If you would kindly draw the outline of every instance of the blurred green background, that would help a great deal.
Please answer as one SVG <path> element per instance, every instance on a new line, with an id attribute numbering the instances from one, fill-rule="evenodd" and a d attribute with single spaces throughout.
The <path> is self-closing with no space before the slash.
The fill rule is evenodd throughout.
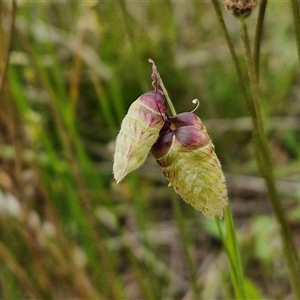
<path id="1" fill-rule="evenodd" d="M 191 100 L 198 97 L 200 105 L 196 112 L 207 126 L 225 173 L 245 271 L 257 299 L 286 299 L 290 293 L 277 230 L 263 182 L 258 173 L 251 145 L 251 121 L 239 86 L 236 72 L 212 6 L 208 1 L 159 1 L 19 1 L 14 15 L 11 2 L 0 2 L 0 51 L 1 55 L 0 122 L 0 299 L 191 299 L 191 274 L 196 273 L 201 299 L 231 299 L 232 295 L 227 259 L 218 236 L 214 222 L 205 218 L 182 201 L 169 189 L 160 169 L 150 155 L 144 165 L 117 185 L 112 179 L 112 159 L 115 139 L 122 120 L 130 104 L 143 93 L 152 89 L 150 57 L 154 60 L 177 111 L 191 111 L 194 107 Z M 261 56 L 260 92 L 279 190 L 297 241 L 300 246 L 300 151 L 300 132 L 299 68 L 289 2 L 270 2 L 267 9 Z M 245 65 L 238 22 L 222 8 L 225 20 L 241 63 Z M 174 214 L 174 201 L 179 201 L 185 232 L 180 234 Z M 247 20 L 250 38 L 253 38 L 257 15 L 257 8 Z"/>

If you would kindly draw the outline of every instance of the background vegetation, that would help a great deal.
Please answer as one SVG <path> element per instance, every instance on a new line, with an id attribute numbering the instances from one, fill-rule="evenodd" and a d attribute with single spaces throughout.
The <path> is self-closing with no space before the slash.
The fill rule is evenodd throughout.
<path id="1" fill-rule="evenodd" d="M 71 299 L 192 299 L 192 291 L 198 290 L 199 299 L 233 299 L 233 294 L 227 259 L 214 222 L 205 218 L 177 197 L 167 184 L 153 158 L 149 157 L 144 166 L 117 185 L 112 178 L 112 158 L 115 138 L 128 107 L 139 95 L 151 89 L 151 65 L 146 61 L 150 57 L 154 59 L 177 112 L 193 110 L 192 99 L 199 98 L 200 104 L 197 113 L 207 126 L 224 169 L 249 293 L 253 299 L 292 299 L 277 226 L 272 213 L 264 183 L 258 172 L 251 144 L 252 127 L 248 109 L 242 95 L 234 65 L 211 3 L 192 1 L 167 1 L 131 1 L 18 2 L 16 8 L 9 2 L 0 2 L 0 51 L 1 55 L 0 114 L 0 299 Z M 267 7 L 260 61 L 260 93 L 279 191 L 298 247 L 300 243 L 300 151 L 300 133 L 299 68 L 291 8 L 289 2 L 270 2 Z M 245 63 L 238 22 L 221 7 L 242 67 Z M 256 9 L 247 21 L 250 39 L 253 39 L 257 15 Z M 180 231 L 173 211 L 177 204 L 180 208 L 184 232 Z"/>

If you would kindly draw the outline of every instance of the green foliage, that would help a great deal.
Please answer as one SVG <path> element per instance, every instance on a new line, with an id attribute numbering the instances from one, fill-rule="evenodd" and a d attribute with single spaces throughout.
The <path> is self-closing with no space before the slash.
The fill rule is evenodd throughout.
<path id="1" fill-rule="evenodd" d="M 26 2 L 19 1 L 15 11 L 11 2 L 0 3 L 0 51 L 1 55 L 0 102 L 0 299 L 58 299 L 69 298 L 92 299 L 165 299 L 199 298 L 234 298 L 236 294 L 243 298 L 271 299 L 287 297 L 291 291 L 286 276 L 282 251 L 273 251 L 270 244 L 278 241 L 279 232 L 270 216 L 265 191 L 252 184 L 259 177 L 250 146 L 251 128 L 248 110 L 235 68 L 211 3 L 187 1 L 140 2 L 120 1 Z M 236 227 L 230 217 L 226 220 L 223 236 L 219 237 L 215 226 L 176 198 L 152 159 L 118 185 L 112 179 L 112 157 L 115 138 L 128 107 L 139 95 L 151 89 L 151 67 L 147 58 L 154 58 L 177 112 L 193 110 L 192 99 L 199 98 L 200 106 L 196 112 L 207 126 L 226 174 L 234 173 L 253 176 L 251 182 L 240 185 L 234 181 L 228 184 Z M 274 160 L 275 173 L 284 182 L 290 181 L 299 182 L 299 125 L 296 121 L 300 111 L 297 93 L 299 86 L 297 62 L 297 46 L 290 14 L 285 8 L 287 3 L 274 2 L 268 5 L 260 56 L 260 95 Z M 247 74 L 236 20 L 222 11 L 243 72 Z M 299 193 L 290 194 L 283 186 L 280 190 L 282 201 L 293 219 L 294 228 L 299 228 L 299 210 L 287 209 L 299 204 Z M 250 39 L 254 37 L 254 24 L 258 13 L 254 11 L 247 22 Z M 251 211 L 239 209 L 243 207 L 257 207 Z M 229 271 L 228 260 L 234 268 Z M 251 262 L 258 262 L 256 269 Z M 248 85 L 245 93 L 251 93 Z"/>

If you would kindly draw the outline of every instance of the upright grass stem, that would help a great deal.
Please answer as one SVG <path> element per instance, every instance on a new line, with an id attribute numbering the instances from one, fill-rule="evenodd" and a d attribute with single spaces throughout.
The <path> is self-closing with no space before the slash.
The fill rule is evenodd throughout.
<path id="1" fill-rule="evenodd" d="M 246 86 L 244 80 L 244 74 L 238 60 L 237 54 L 236 54 L 232 40 L 227 30 L 222 14 L 220 6 L 218 0 L 211 0 L 212 2 L 213 7 L 216 13 L 218 21 L 220 25 L 227 43 L 234 65 L 238 74 L 239 85 L 244 98 L 247 99 L 248 97 Z"/>
<path id="2" fill-rule="evenodd" d="M 0 47 L 0 51 L 1 53 L 3 50 L 2 56 L 2 60 L 0 64 L 1 71 L 0 78 L 0 95 L 2 96 L 5 83 L 9 64 L 10 53 L 11 49 L 13 36 L 14 32 L 15 20 L 16 15 L 17 5 L 15 0 L 13 0 L 12 3 L 11 18 L 9 27 L 8 36 L 7 41 L 8 39 L 7 45 L 5 49 L 1 49 L 3 47 Z"/>
<path id="3" fill-rule="evenodd" d="M 293 13 L 293 17 L 295 29 L 296 39 L 297 48 L 299 64 L 300 64 L 300 18 L 299 5 L 298 0 L 291 0 L 292 9 Z"/>
<path id="4" fill-rule="evenodd" d="M 291 283 L 295 296 L 295 298 L 300 299 L 300 287 L 299 283 L 300 273 L 300 263 L 299 258 L 292 234 L 288 224 L 287 218 L 276 187 L 272 161 L 271 153 L 265 131 L 259 93 L 257 75 L 251 54 L 249 37 L 248 36 L 247 27 L 244 19 L 240 19 L 241 27 L 241 33 L 245 52 L 251 93 L 251 102 L 249 106 L 251 114 L 253 126 L 253 141 L 256 158 L 259 170 L 265 180 L 273 210 L 280 227 L 280 232 L 283 245 L 283 249 L 288 268 Z"/>
<path id="5" fill-rule="evenodd" d="M 253 57 L 253 63 L 255 68 L 255 72 L 258 80 L 259 82 L 259 71 L 260 53 L 261 43 L 263 32 L 263 26 L 265 17 L 265 13 L 268 1 L 269 0 L 261 0 L 261 4 L 260 2 L 258 17 L 256 29 L 254 44 Z"/>
<path id="6" fill-rule="evenodd" d="M 279 197 L 276 187 L 270 149 L 268 143 L 265 132 L 260 101 L 258 85 L 258 69 L 260 44 L 260 33 L 256 31 L 255 61 L 253 61 L 250 48 L 250 44 L 246 25 L 244 20 L 240 18 L 241 24 L 241 30 L 247 63 L 247 67 L 251 93 L 250 97 L 245 93 L 246 89 L 244 78 L 241 78 L 242 74 L 241 69 L 234 50 L 233 44 L 229 36 L 222 14 L 219 4 L 216 0 L 212 0 L 213 5 L 219 22 L 227 42 L 239 79 L 243 94 L 250 110 L 253 126 L 253 137 L 254 149 L 259 170 L 264 178 L 268 191 L 271 203 L 277 220 L 280 226 L 280 233 L 283 244 L 283 249 L 288 268 L 289 276 L 294 293 L 297 299 L 300 299 L 300 287 L 299 283 L 300 273 L 300 264 L 296 246 L 290 229 L 288 225 L 288 221 Z M 293 5 L 294 16 L 295 20 L 299 20 L 299 16 L 298 5 L 295 0 L 291 0 Z M 298 52 L 300 48 L 300 21 L 296 25 Z M 257 30 L 262 30 L 262 27 L 258 23 Z M 261 11 L 261 19 L 264 15 L 264 11 Z M 262 18 L 261 25 L 263 20 Z"/>
<path id="7" fill-rule="evenodd" d="M 231 278 L 235 293 L 237 299 L 247 299 L 244 280 L 244 275 L 238 245 L 234 224 L 232 215 L 230 205 L 228 205 L 225 211 L 225 215 L 226 235 L 224 235 L 222 229 L 221 222 L 219 218 L 215 217 L 215 221 L 218 228 L 219 235 L 222 241 L 230 263 L 231 267 L 230 272 Z"/>

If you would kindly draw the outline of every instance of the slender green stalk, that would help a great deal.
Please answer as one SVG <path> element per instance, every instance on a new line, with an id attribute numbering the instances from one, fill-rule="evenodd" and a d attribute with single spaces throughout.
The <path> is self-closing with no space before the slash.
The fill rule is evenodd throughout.
<path id="1" fill-rule="evenodd" d="M 217 18 L 222 30 L 228 46 L 234 65 L 238 75 L 239 85 L 241 89 L 244 98 L 247 100 L 248 98 L 247 90 L 245 82 L 245 77 L 237 57 L 232 40 L 229 34 L 224 21 L 221 10 L 218 0 L 211 0 L 215 11 L 217 16 Z"/>
<path id="2" fill-rule="evenodd" d="M 172 115 L 175 116 L 177 114 L 176 111 L 176 110 L 168 94 L 167 90 L 164 85 L 162 80 L 160 77 L 160 86 L 167 100 L 168 105 Z"/>
<path id="3" fill-rule="evenodd" d="M 265 181 L 275 216 L 280 226 L 280 232 L 283 245 L 283 249 L 288 268 L 291 284 L 296 298 L 300 300 L 300 287 L 299 283 L 300 273 L 300 263 L 299 258 L 292 234 L 288 224 L 287 218 L 276 187 L 272 161 L 271 157 L 271 153 L 266 136 L 260 102 L 258 83 L 255 68 L 251 54 L 250 45 L 246 24 L 244 19 L 240 19 L 241 27 L 241 33 L 244 46 L 250 85 L 252 96 L 251 114 L 253 125 L 253 139 L 256 158 L 260 173 L 261 173 Z"/>
<path id="4" fill-rule="evenodd" d="M 300 65 L 300 22 L 299 5 L 298 0 L 291 0 L 291 2 L 293 14 L 294 23 L 296 36 L 296 40 L 298 56 L 299 63 Z"/>
<path id="5" fill-rule="evenodd" d="M 230 262 L 231 267 L 230 270 L 231 279 L 234 287 L 236 297 L 239 299 L 247 299 L 245 290 L 244 275 L 240 256 L 237 239 L 232 215 L 230 206 L 228 205 L 225 212 L 226 236 L 224 236 L 221 225 L 221 222 L 219 218 L 215 217 L 215 221 L 218 228 L 219 234 Z"/>
<path id="6" fill-rule="evenodd" d="M 263 25 L 265 17 L 265 13 L 267 5 L 267 0 L 261 0 L 261 2 L 259 8 L 258 18 L 257 21 L 256 30 L 254 42 L 253 59 L 253 63 L 255 68 L 255 72 L 258 80 L 259 78 L 259 73 L 260 53 L 260 49 L 263 32 Z"/>
<path id="7" fill-rule="evenodd" d="M 16 13 L 17 5 L 15 0 L 13 0 L 12 3 L 11 18 L 9 28 L 8 36 L 8 40 L 6 48 L 3 51 L 2 55 L 3 59 L 0 65 L 0 67 L 2 67 L 0 79 L 0 94 L 2 97 L 4 86 L 4 84 L 6 80 L 8 67 L 9 65 L 10 50 L 11 50 L 13 36 L 14 32 L 14 28 Z M 2 50 L 0 47 L 0 51 Z"/>
<path id="8" fill-rule="evenodd" d="M 132 19 L 129 14 L 126 8 L 125 1 L 123 0 L 119 0 L 118 2 L 122 11 L 123 15 L 123 19 L 125 27 L 129 36 L 129 40 L 131 44 L 133 53 L 134 53 L 136 57 L 137 57 L 141 56 L 140 52 L 140 48 L 134 34 L 135 30 L 136 29 Z M 147 81 L 144 79 L 143 68 L 139 60 L 135 63 L 135 71 L 139 77 L 140 82 L 143 90 L 147 90 L 147 85 L 148 87 Z"/>
<path id="9" fill-rule="evenodd" d="M 268 190 L 270 199 L 277 219 L 280 225 L 280 233 L 282 238 L 284 253 L 288 266 L 289 274 L 295 295 L 300 299 L 300 295 L 299 293 L 300 287 L 298 283 L 300 276 L 300 265 L 296 247 L 290 230 L 287 221 L 275 184 L 273 169 L 270 150 L 267 141 L 265 133 L 259 97 L 257 76 L 256 76 L 258 68 L 255 68 L 251 54 L 247 29 L 244 20 L 240 19 L 242 24 L 242 33 L 244 43 L 251 90 L 252 94 L 252 99 L 247 96 L 245 82 L 244 80 L 240 78 L 240 83 L 242 87 L 243 95 L 244 95 L 251 113 L 253 127 L 253 139 L 256 158 L 260 171 L 265 180 Z M 243 75 L 236 57 L 232 42 L 230 38 L 220 9 L 219 4 L 216 0 L 212 0 L 213 5 L 218 17 L 218 19 L 226 39 L 229 48 L 239 77 Z M 296 9 L 298 5 L 295 0 L 291 0 L 293 1 L 294 16 L 297 21 L 299 17 L 299 11 Z M 295 22 L 298 29 L 297 32 L 300 32 L 300 22 Z M 297 43 L 299 45 L 298 49 L 300 49 L 300 42 Z M 296 40 L 300 41 L 300 38 Z"/>

